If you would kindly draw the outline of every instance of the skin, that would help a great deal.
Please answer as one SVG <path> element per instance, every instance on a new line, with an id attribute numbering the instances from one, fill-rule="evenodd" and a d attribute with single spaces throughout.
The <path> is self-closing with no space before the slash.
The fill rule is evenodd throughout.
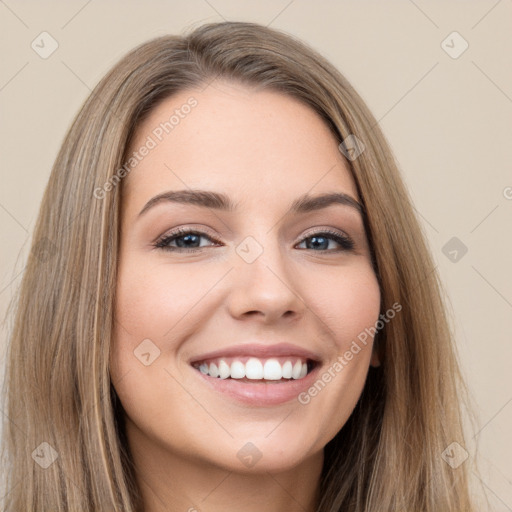
<path id="1" fill-rule="evenodd" d="M 158 105 L 138 128 L 132 150 L 140 148 L 154 129 L 192 96 L 199 104 L 124 178 L 118 284 L 116 294 L 116 326 L 110 360 L 112 380 L 126 414 L 126 430 L 147 512 L 168 511 L 313 511 L 317 502 L 324 447 L 346 423 L 361 393 L 370 364 L 379 365 L 376 354 L 372 354 L 372 339 L 306 406 L 295 400 L 272 406 L 248 406 L 209 388 L 188 362 L 193 355 L 264 339 L 267 344 L 289 342 L 319 354 L 324 370 L 332 366 L 364 329 L 374 325 L 379 315 L 380 295 L 362 219 L 355 209 L 339 204 L 304 214 L 286 214 L 291 202 L 303 194 L 343 192 L 359 201 L 356 186 L 335 138 L 314 110 L 279 92 L 260 90 L 218 80 L 204 89 L 186 90 Z M 146 203 L 161 192 L 191 188 L 225 192 L 239 206 L 237 212 L 224 212 L 192 205 L 163 202 L 138 216 Z M 156 240 L 179 227 L 190 227 L 206 233 L 199 252 L 172 252 L 153 247 Z M 332 238 L 319 249 L 307 244 L 309 237 L 327 228 L 348 235 L 356 246 L 346 251 Z M 263 253 L 249 265 L 235 250 L 250 235 L 262 246 Z M 160 350 L 160 355 L 146 367 L 133 352 L 147 338 Z M 236 455 L 248 441 L 263 455 L 250 469 Z"/>

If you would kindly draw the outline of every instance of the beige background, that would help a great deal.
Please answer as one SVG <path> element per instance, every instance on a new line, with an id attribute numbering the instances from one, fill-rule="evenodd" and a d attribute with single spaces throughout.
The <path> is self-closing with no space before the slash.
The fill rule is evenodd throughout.
<path id="1" fill-rule="evenodd" d="M 510 321 L 512 317 L 512 178 L 510 154 L 512 131 L 512 1 L 445 1 L 342 2 L 293 0 L 246 2 L 216 0 L 123 2 L 98 0 L 48 2 L 0 0 L 1 61 L 0 74 L 1 127 L 0 228 L 2 243 L 0 266 L 0 314 L 4 316 L 10 298 L 20 282 L 39 205 L 59 145 L 78 108 L 100 78 L 125 52 L 146 39 L 168 33 L 176 33 L 206 21 L 235 20 L 254 21 L 290 32 L 317 48 L 343 72 L 368 103 L 392 145 L 421 219 L 452 306 L 461 360 L 478 410 L 480 426 L 469 433 L 466 449 L 473 458 L 477 441 L 481 454 L 483 480 L 493 511 L 512 511 L 512 407 Z M 46 30 L 58 43 L 58 49 L 44 60 L 30 46 Z M 455 30 L 470 46 L 456 59 L 447 54 L 441 44 Z M 443 247 L 454 235 L 469 249 L 456 263 L 443 254 Z M 0 332 L 0 367 L 3 363 L 9 323 Z M 454 53 L 462 48 L 463 42 L 451 36 L 446 43 Z"/>

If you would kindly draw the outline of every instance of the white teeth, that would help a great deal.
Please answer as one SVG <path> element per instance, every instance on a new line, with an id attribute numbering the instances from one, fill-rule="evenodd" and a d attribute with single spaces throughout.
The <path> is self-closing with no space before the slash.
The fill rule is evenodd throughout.
<path id="1" fill-rule="evenodd" d="M 209 373 L 211 377 L 218 377 L 219 375 L 218 368 L 216 364 L 215 363 L 211 363 L 209 366 Z"/>
<path id="2" fill-rule="evenodd" d="M 282 377 L 282 369 L 280 364 L 277 359 L 268 359 L 265 363 L 263 369 L 263 378 L 267 380 L 280 380 Z"/>
<path id="3" fill-rule="evenodd" d="M 225 379 L 229 377 L 230 375 L 230 367 L 224 360 L 220 360 L 219 365 L 219 376 L 221 379 Z"/>
<path id="4" fill-rule="evenodd" d="M 234 379 L 267 380 L 278 381 L 282 379 L 302 379 L 308 374 L 308 364 L 298 359 L 294 358 L 295 362 L 287 359 L 282 365 L 277 358 L 271 358 L 263 361 L 254 357 L 250 357 L 245 364 L 240 360 L 233 360 L 230 365 L 223 359 L 218 360 L 209 364 L 204 362 L 196 368 L 202 373 L 209 376 L 224 379 L 230 378 Z"/>
<path id="5" fill-rule="evenodd" d="M 291 361 L 286 361 L 283 366 L 282 369 L 282 378 L 284 378 L 288 379 L 292 378 L 292 365 Z"/>
<path id="6" fill-rule="evenodd" d="M 246 372 L 244 363 L 240 361 L 233 361 L 231 365 L 231 378 L 236 379 L 240 379 L 245 377 L 245 372 Z"/>
<path id="7" fill-rule="evenodd" d="M 298 360 L 294 365 L 292 371 L 292 378 L 295 379 L 299 379 L 302 371 L 302 365 L 301 361 Z"/>
<path id="8" fill-rule="evenodd" d="M 246 370 L 246 378 L 254 380 L 261 380 L 263 377 L 263 366 L 260 360 L 254 358 L 250 358 L 247 362 L 245 366 Z"/>

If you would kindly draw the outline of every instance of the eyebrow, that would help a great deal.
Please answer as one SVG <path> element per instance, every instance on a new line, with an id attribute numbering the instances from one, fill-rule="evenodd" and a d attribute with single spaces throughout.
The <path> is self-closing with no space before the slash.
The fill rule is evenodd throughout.
<path id="1" fill-rule="evenodd" d="M 235 212 L 239 203 L 232 202 L 226 194 L 210 191 L 191 189 L 186 190 L 169 191 L 159 194 L 149 200 L 138 214 L 139 217 L 158 204 L 172 202 L 170 203 L 189 204 L 206 208 L 229 212 Z M 337 204 L 348 206 L 354 209 L 362 216 L 364 215 L 364 206 L 350 195 L 340 192 L 312 196 L 307 193 L 294 200 L 287 213 L 301 214 L 319 210 Z"/>

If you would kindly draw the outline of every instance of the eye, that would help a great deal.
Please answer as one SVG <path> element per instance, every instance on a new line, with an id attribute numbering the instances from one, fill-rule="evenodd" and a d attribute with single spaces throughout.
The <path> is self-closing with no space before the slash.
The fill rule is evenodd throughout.
<path id="1" fill-rule="evenodd" d="M 190 229 L 180 228 L 174 232 L 159 239 L 154 245 L 157 248 L 169 251 L 188 252 L 198 252 L 205 246 L 200 243 L 202 237 L 218 244 L 219 242 L 205 233 Z M 177 246 L 170 245 L 175 242 Z"/>
<path id="2" fill-rule="evenodd" d="M 349 251 L 354 249 L 354 242 L 348 237 L 340 233 L 328 230 L 324 230 L 310 235 L 302 240 L 301 244 L 306 243 L 306 249 L 314 250 L 319 253 L 318 249 L 327 249 L 329 250 L 320 250 L 320 252 L 330 252 Z M 342 249 L 329 249 L 328 248 L 330 240 L 336 242 Z"/>
<path id="3" fill-rule="evenodd" d="M 206 239 L 214 243 L 209 246 L 219 245 L 220 242 L 204 232 L 183 228 L 179 228 L 178 230 L 162 237 L 154 245 L 156 248 L 168 251 L 187 252 L 199 252 L 209 244 L 201 245 L 201 239 Z M 320 232 L 314 233 L 303 239 L 300 244 L 306 243 L 306 249 L 318 252 L 331 252 L 349 251 L 354 248 L 354 242 L 347 236 L 337 232 L 328 230 L 325 230 Z M 333 241 L 342 248 L 329 248 L 329 243 Z"/>

